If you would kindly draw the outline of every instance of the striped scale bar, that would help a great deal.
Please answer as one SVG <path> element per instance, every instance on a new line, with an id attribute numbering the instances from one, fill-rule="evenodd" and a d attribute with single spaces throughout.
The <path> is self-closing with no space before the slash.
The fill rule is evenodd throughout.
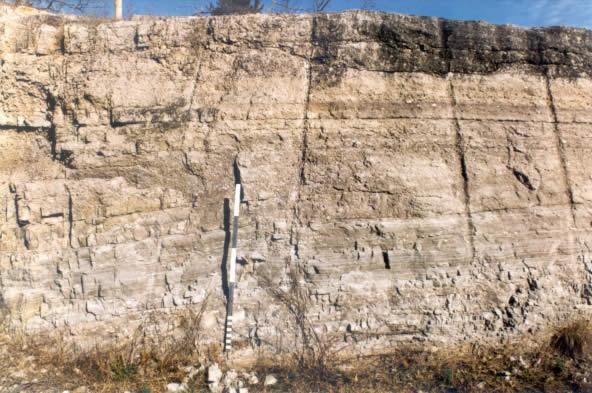
<path id="1" fill-rule="evenodd" d="M 229 288 L 227 306 L 226 334 L 225 339 L 225 351 L 227 352 L 231 351 L 232 339 L 233 303 L 233 299 L 235 283 L 236 262 L 237 250 L 237 242 L 238 224 L 240 201 L 240 196 L 241 188 L 240 184 L 236 184 L 234 206 L 234 213 L 231 252 L 230 266 L 229 283 Z"/>

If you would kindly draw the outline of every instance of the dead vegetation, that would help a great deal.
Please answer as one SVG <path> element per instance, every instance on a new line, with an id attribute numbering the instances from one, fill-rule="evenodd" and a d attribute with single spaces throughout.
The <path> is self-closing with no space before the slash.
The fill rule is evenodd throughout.
<path id="1" fill-rule="evenodd" d="M 551 342 L 552 347 L 563 355 L 572 359 L 576 359 L 589 356 L 592 351 L 592 327 L 589 321 L 581 319 L 582 320 L 577 320 L 558 329 L 558 330 L 553 336 Z"/>
<path id="2" fill-rule="evenodd" d="M 262 285 L 292 318 L 292 331 L 296 336 L 298 345 L 290 355 L 271 356 L 266 354 L 260 358 L 255 367 L 259 375 L 275 374 L 280 382 L 272 388 L 259 386 L 253 391 L 315 392 L 441 392 L 592 392 L 592 326 L 590 321 L 576 317 L 571 322 L 550 329 L 545 333 L 534 336 L 524 337 L 519 341 L 503 345 L 488 345 L 470 344 L 449 348 L 438 349 L 421 344 L 409 344 L 387 349 L 383 354 L 351 358 L 346 356 L 347 349 L 342 336 L 337 337 L 319 331 L 308 317 L 311 295 L 307 292 L 305 276 L 295 267 L 289 271 L 283 287 L 271 283 L 269 278 Z"/>
<path id="3" fill-rule="evenodd" d="M 592 338 L 590 321 L 577 320 L 541 337 L 528 337 L 519 342 L 505 345 L 480 345 L 474 344 L 442 349 L 427 348 L 423 345 L 403 345 L 383 354 L 347 359 L 332 357 L 327 358 L 323 368 L 308 367 L 293 359 L 271 362 L 262 359 L 255 367 L 261 375 L 272 373 L 278 376 L 279 384 L 272 389 L 261 387 L 254 391 L 317 392 L 499 392 L 592 392 Z"/>
<path id="4" fill-rule="evenodd" d="M 294 275 L 290 280 L 290 286 L 274 294 L 292 315 L 297 333 L 301 338 L 299 346 L 291 355 L 262 353 L 252 369 L 259 377 L 259 384 L 248 386 L 250 392 L 516 392 L 592 392 L 592 326 L 589 320 L 578 319 L 537 336 L 530 336 L 507 345 L 490 345 L 468 344 L 452 348 L 435 348 L 424 344 L 402 345 L 371 356 L 347 357 L 335 342 L 317 333 L 307 317 L 308 298 Z M 16 334 L 0 336 L 0 367 L 33 371 L 20 379 L 27 382 L 25 391 L 59 391 L 84 386 L 91 392 L 165 392 L 167 383 L 186 381 L 186 393 L 209 392 L 204 367 L 187 379 L 188 367 L 218 363 L 224 369 L 225 361 L 219 345 L 199 346 L 201 313 L 187 310 L 181 325 L 185 333 L 177 338 L 142 334 L 152 322 L 149 317 L 128 343 L 94 348 L 84 352 L 62 341 L 61 336 L 32 338 Z M 279 381 L 276 385 L 264 386 L 265 375 L 274 374 Z"/>
<path id="5" fill-rule="evenodd" d="M 274 300 L 282 306 L 291 319 L 291 327 L 287 333 L 292 334 L 295 344 L 290 353 L 280 353 L 275 355 L 265 354 L 259 359 L 256 368 L 260 374 L 269 373 L 283 375 L 283 380 L 288 384 L 280 385 L 284 388 L 296 388 L 292 384 L 304 383 L 304 391 L 326 391 L 328 387 L 336 385 L 343 380 L 339 366 L 336 362 L 345 348 L 343 336 L 322 332 L 316 328 L 308 315 L 312 305 L 311 298 L 306 287 L 302 285 L 303 277 L 297 266 L 288 271 L 284 288 L 273 284 L 270 277 L 262 276 L 260 285 L 267 290 Z"/>
<path id="6" fill-rule="evenodd" d="M 309 369 L 314 369 L 324 375 L 327 371 L 331 359 L 336 358 L 344 348 L 342 335 L 333 335 L 319 331 L 309 318 L 309 311 L 312 306 L 310 293 L 302 284 L 302 275 L 298 272 L 296 267 L 288 272 L 285 289 L 273 284 L 269 278 L 264 278 L 261 286 L 267 290 L 275 301 L 283 306 L 292 320 L 289 334 L 293 334 L 297 349 L 290 351 L 293 359 L 300 368 Z"/>
<path id="7" fill-rule="evenodd" d="M 182 382 L 187 375 L 187 369 L 196 365 L 200 359 L 222 359 L 219 347 L 215 345 L 196 345 L 200 340 L 203 307 L 196 312 L 188 308 L 179 316 L 181 335 L 147 334 L 147 328 L 155 323 L 149 315 L 137 329 L 129 341 L 119 344 L 111 344 L 84 350 L 64 341 L 62 333 L 48 336 L 28 336 L 20 332 L 12 331 L 8 334 L 0 335 L 0 366 L 7 370 L 12 369 L 12 377 L 0 378 L 0 386 L 22 385 L 29 391 L 42 391 L 47 388 L 55 390 L 72 390 L 82 387 L 87 387 L 89 392 L 141 392 L 145 393 L 166 391 L 167 383 Z M 197 392 L 203 390 L 206 385 L 203 370 L 195 373 L 186 385 Z"/>

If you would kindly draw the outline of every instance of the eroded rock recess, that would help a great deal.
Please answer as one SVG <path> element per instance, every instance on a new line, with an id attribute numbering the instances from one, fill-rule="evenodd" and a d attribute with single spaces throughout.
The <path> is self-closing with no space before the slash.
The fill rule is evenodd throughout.
<path id="1" fill-rule="evenodd" d="M 118 22 L 49 15 L 25 16 L 5 10 L 0 22 L 0 307 L 11 324 L 31 332 L 64 329 L 82 342 L 129 336 L 138 326 L 176 329 L 179 315 L 189 309 L 201 313 L 202 342 L 223 343 L 226 270 L 234 182 L 240 180 L 244 188 L 238 240 L 238 280 L 235 295 L 235 340 L 285 350 L 299 333 L 289 301 L 305 305 L 306 319 L 325 337 L 335 337 L 353 350 L 376 350 L 401 341 L 422 340 L 453 343 L 536 331 L 576 313 L 587 313 L 592 302 L 592 31 L 565 27 L 525 28 L 373 12 L 308 15 L 264 15 L 166 18 L 140 17 Z"/>

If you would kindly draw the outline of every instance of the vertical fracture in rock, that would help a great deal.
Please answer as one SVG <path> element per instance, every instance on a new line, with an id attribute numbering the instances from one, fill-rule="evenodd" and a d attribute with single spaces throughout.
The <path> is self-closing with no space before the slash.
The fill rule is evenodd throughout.
<path id="1" fill-rule="evenodd" d="M 466 162 L 463 136 L 461 131 L 460 122 L 457 115 L 456 110 L 457 105 L 454 87 L 451 79 L 449 85 L 450 96 L 456 131 L 456 149 L 459 156 L 461 174 L 463 179 L 464 202 L 465 210 L 465 214 L 467 218 L 467 227 L 469 234 L 469 239 L 471 251 L 471 257 L 474 261 L 476 254 L 474 239 L 475 227 L 473 221 L 470 205 L 469 177 L 468 175 Z"/>
<path id="2" fill-rule="evenodd" d="M 308 145 L 309 117 L 310 99 L 312 87 L 312 60 L 314 53 L 314 49 L 316 16 L 313 16 L 310 38 L 311 47 L 308 59 L 307 86 L 305 102 L 303 114 L 303 134 L 301 148 L 301 155 L 300 162 L 297 198 L 294 208 L 294 217 L 291 232 L 291 243 L 295 251 L 295 254 L 298 259 L 298 234 L 294 227 L 301 225 L 298 208 L 299 209 L 301 199 L 301 189 L 305 184 L 305 169 Z"/>
<path id="3" fill-rule="evenodd" d="M 572 188 L 569 179 L 569 172 L 567 166 L 565 146 L 560 134 L 558 117 L 553 95 L 552 95 L 550 70 L 547 68 L 545 75 L 547 91 L 547 100 L 553 119 L 553 125 L 558 155 L 561 165 L 566 192 L 569 199 L 572 222 L 574 226 L 576 225 L 575 208 L 576 203 L 575 202 Z"/>

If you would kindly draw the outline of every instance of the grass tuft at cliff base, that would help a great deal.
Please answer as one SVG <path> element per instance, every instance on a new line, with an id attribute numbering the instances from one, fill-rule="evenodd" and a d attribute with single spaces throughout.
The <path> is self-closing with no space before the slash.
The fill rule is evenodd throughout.
<path id="1" fill-rule="evenodd" d="M 402 345 L 377 355 L 349 357 L 341 355 L 330 356 L 309 352 L 314 358 L 307 359 L 301 355 L 285 356 L 263 353 L 249 371 L 255 371 L 259 378 L 259 384 L 247 386 L 250 392 L 508 392 L 592 392 L 592 329 L 589 321 L 578 320 L 536 336 L 530 336 L 507 345 L 490 345 L 468 344 L 450 348 L 436 348 L 423 345 Z M 163 342 L 156 346 L 149 346 L 133 340 L 124 345 L 107 347 L 81 352 L 65 345 L 61 339 L 18 336 L 0 335 L 0 369 L 9 371 L 8 377 L 0 377 L 0 386 L 22 385 L 24 392 L 75 391 L 84 392 L 165 392 L 167 383 L 182 381 L 187 375 L 187 367 L 218 362 L 225 369 L 224 358 L 216 345 L 199 348 L 192 347 L 187 341 Z M 193 392 L 208 392 L 204 371 L 194 374 L 188 382 L 186 390 Z M 263 382 L 267 374 L 274 374 L 279 383 L 264 387 Z"/>

